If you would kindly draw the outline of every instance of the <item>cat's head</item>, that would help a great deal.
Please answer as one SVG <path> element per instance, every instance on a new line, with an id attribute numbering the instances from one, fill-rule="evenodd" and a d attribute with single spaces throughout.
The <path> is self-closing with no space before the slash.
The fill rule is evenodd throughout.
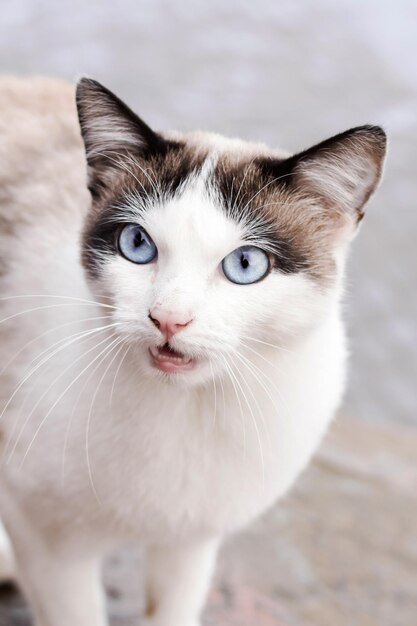
<path id="1" fill-rule="evenodd" d="M 352 238 L 363 215 L 363 207 L 380 179 L 387 141 L 381 127 L 369 126 L 356 127 L 291 157 L 261 146 L 206 133 L 155 133 L 110 91 L 91 79 L 81 79 L 77 91 L 77 104 L 88 164 L 88 182 L 93 201 L 84 229 L 82 256 L 92 290 L 111 304 L 117 331 L 131 346 L 144 374 L 189 383 L 207 382 L 214 374 L 230 368 L 241 358 L 241 367 L 250 367 L 251 356 L 269 344 L 285 349 L 320 324 L 339 298 L 347 244 Z"/>

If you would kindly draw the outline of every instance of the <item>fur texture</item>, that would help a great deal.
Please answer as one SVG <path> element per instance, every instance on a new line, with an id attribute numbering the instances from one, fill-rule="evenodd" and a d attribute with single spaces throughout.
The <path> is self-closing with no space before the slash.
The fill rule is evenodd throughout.
<path id="1" fill-rule="evenodd" d="M 6 79 L 1 83 L 0 252 L 1 309 L 0 513 L 13 544 L 21 584 L 33 608 L 37 626 L 104 626 L 106 619 L 98 571 L 103 555 L 129 541 L 141 541 L 148 547 L 148 617 L 153 626 L 197 626 L 220 539 L 249 523 L 286 492 L 316 449 L 340 401 L 344 387 L 346 350 L 339 308 L 347 246 L 362 215 L 363 206 L 379 180 L 385 149 L 384 131 L 370 126 L 355 128 L 295 156 L 211 134 L 155 133 L 112 93 L 94 81 L 83 79 L 78 86 L 77 105 L 87 158 L 91 203 L 85 184 L 85 162 L 71 86 L 51 81 Z M 272 269 L 264 279 L 248 286 L 229 282 L 221 269 L 222 259 L 241 246 L 251 244 L 266 251 Z M 151 313 L 155 310 L 189 320 L 169 341 L 169 349 L 192 359 L 191 369 L 168 374 L 153 366 L 149 351 L 168 343 Z M 126 223 L 140 224 L 159 248 L 156 260 L 143 266 L 122 257 L 116 239 Z M 10 575 L 11 553 L 7 568 L 0 559 L 0 575 Z M 0 552 L 7 543 L 0 533 Z"/>

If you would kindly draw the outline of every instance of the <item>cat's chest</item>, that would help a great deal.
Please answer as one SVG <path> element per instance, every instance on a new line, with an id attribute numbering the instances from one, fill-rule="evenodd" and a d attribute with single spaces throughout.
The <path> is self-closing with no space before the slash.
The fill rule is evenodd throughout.
<path id="1" fill-rule="evenodd" d="M 205 406 L 200 406 L 198 413 L 194 407 L 183 407 L 189 415 L 177 415 L 176 411 L 154 414 L 137 412 L 134 420 L 124 425 L 123 435 L 110 428 L 107 437 L 102 436 L 101 443 L 89 454 L 89 467 L 84 462 L 84 487 L 87 498 L 94 485 L 94 496 L 89 505 L 95 507 L 95 498 L 99 500 L 101 509 L 108 512 L 110 520 L 142 535 L 189 534 L 194 532 L 223 533 L 245 523 L 267 504 L 275 494 L 277 486 L 276 461 L 266 449 L 266 440 L 246 427 L 246 433 L 241 422 L 234 429 L 215 422 Z M 85 483 L 86 473 L 90 475 L 91 485 Z M 226 419 L 219 410 L 216 420 Z M 228 413 L 227 418 L 233 420 L 237 417 Z M 78 469 L 82 473 L 82 463 Z"/>
<path id="2" fill-rule="evenodd" d="M 9 469 L 13 491 L 23 491 L 30 502 L 31 516 L 39 509 L 39 516 L 44 518 L 46 508 L 51 507 L 53 520 L 58 515 L 64 526 L 72 525 L 75 518 L 84 528 L 100 528 L 103 532 L 120 539 L 130 536 L 145 537 L 199 533 L 223 533 L 244 524 L 261 510 L 276 492 L 276 444 L 269 448 L 271 433 L 253 426 L 250 415 L 241 414 L 241 406 L 226 397 L 224 402 L 209 392 L 191 395 L 183 391 L 175 393 L 142 387 L 139 382 L 127 388 L 122 377 L 120 386 L 113 388 L 103 383 L 92 403 L 91 394 L 79 395 L 78 387 L 70 388 L 51 413 L 51 399 L 46 395 L 35 409 L 26 428 L 16 437 Z M 90 384 L 95 390 L 101 379 L 97 373 L 97 381 L 92 378 Z"/>

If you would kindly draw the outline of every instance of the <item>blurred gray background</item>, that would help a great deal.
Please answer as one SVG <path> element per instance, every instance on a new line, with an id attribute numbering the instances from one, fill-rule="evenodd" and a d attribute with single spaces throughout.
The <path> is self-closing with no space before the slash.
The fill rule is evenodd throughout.
<path id="1" fill-rule="evenodd" d="M 71 0 L 2 0 L 0 7 L 0 69 L 1 73 L 48 74 L 73 80 L 83 73 L 99 79 L 121 96 L 155 128 L 208 129 L 296 151 L 348 127 L 369 122 L 384 125 L 391 142 L 384 183 L 369 206 L 368 216 L 352 251 L 346 307 L 352 350 L 350 383 L 344 412 L 366 419 L 394 421 L 417 425 L 416 407 L 417 393 L 417 170 L 417 3 L 413 0 L 337 0 L 258 0 L 254 1 L 194 0 L 121 0 L 114 2 Z"/>

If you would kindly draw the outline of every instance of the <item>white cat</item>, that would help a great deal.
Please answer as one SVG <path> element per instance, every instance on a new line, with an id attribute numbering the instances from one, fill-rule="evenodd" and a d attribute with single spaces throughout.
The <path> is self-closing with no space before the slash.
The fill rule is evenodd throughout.
<path id="1" fill-rule="evenodd" d="M 36 626 L 103 626 L 107 623 L 99 568 L 104 555 L 130 540 L 147 544 L 147 615 L 152 626 L 197 626 L 221 539 L 252 521 L 287 491 L 316 449 L 340 401 L 344 386 L 346 353 L 340 306 L 346 250 L 361 218 L 363 206 L 379 181 L 385 152 L 385 134 L 379 127 L 365 126 L 349 130 L 295 156 L 211 134 L 155 133 L 112 93 L 95 81 L 82 78 L 77 89 L 78 112 L 87 156 L 90 199 L 84 181 L 84 156 L 71 85 L 43 79 L 4 79 L 0 87 L 0 357 L 0 514 L 13 547 L 13 557 L 5 534 L 0 530 L 0 576 L 10 577 L 16 560 L 17 577 L 32 607 Z"/>

